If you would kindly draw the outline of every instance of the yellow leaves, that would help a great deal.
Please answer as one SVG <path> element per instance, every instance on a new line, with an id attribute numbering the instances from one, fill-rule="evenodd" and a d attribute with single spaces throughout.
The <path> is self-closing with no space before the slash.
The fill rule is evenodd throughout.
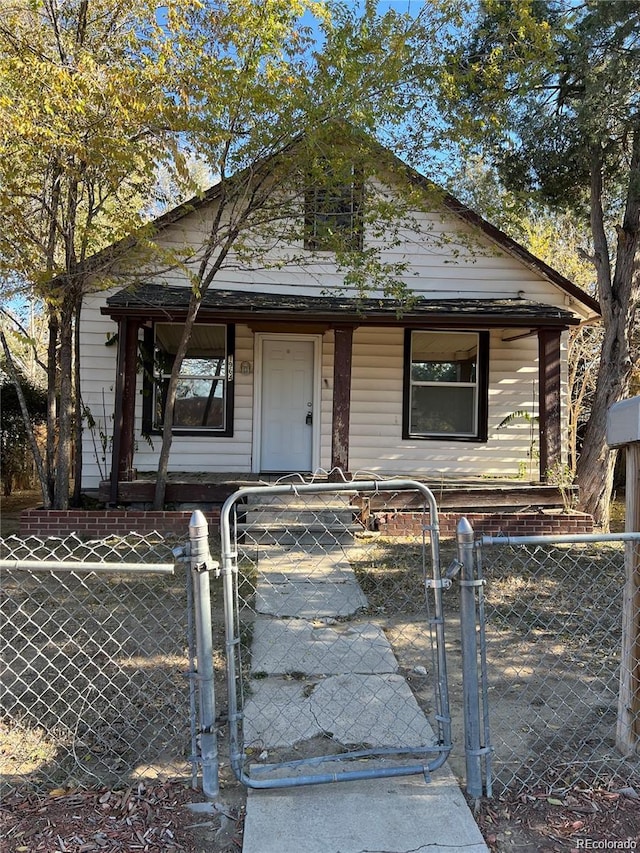
<path id="1" fill-rule="evenodd" d="M 115 17 L 119 5 L 110 0 L 92 0 L 92 16 L 84 43 L 70 51 L 76 28 L 66 19 L 60 21 L 59 42 L 45 16 L 16 17 L 12 39 L 6 39 L 6 20 L 0 22 L 0 184 L 3 188 L 0 210 L 4 228 L 0 240 L 0 249 L 11 253 L 10 264 L 42 289 L 48 289 L 52 274 L 64 271 L 64 241 L 72 233 L 77 256 L 99 249 L 136 227 L 155 174 L 155 165 L 160 152 L 158 125 L 171 125 L 170 105 L 165 88 L 167 79 L 153 62 L 139 61 L 131 53 L 131 9 L 147 8 L 146 0 L 130 0 L 119 21 Z M 47 250 L 49 232 L 57 236 L 53 251 Z M 51 15 L 62 9 L 62 4 L 51 4 Z"/>
<path id="2" fill-rule="evenodd" d="M 316 2 L 310 2 L 308 5 L 308 11 L 316 18 L 320 21 L 325 23 L 329 23 L 331 19 L 331 13 L 326 3 Z"/>

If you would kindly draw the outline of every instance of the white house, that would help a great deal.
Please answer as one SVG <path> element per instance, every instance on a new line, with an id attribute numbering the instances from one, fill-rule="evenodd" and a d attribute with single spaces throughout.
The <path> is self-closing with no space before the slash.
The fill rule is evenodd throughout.
<path id="1" fill-rule="evenodd" d="M 402 227 L 399 244 L 381 248 L 384 259 L 406 263 L 403 276 L 416 299 L 405 307 L 375 291 L 363 299 L 345 285 L 332 253 L 323 249 L 322 226 L 349 231 L 366 246 L 381 240 L 358 221 L 352 186 L 306 212 L 307 237 L 294 246 L 280 246 L 278 252 L 296 257 L 294 262 L 251 269 L 238 263 L 223 267 L 204 297 L 182 370 L 175 413 L 170 469 L 185 474 L 259 474 L 340 469 L 345 472 L 408 476 L 434 481 L 484 476 L 517 477 L 532 448 L 528 424 L 497 429 L 507 415 L 524 409 L 539 417 L 535 435 L 541 481 L 553 464 L 566 458 L 566 334 L 570 327 L 598 315 L 598 302 L 448 194 L 433 195 L 427 180 L 406 169 L 406 176 L 432 201 L 414 212 L 416 228 Z M 163 395 L 191 295 L 188 280 L 181 270 L 161 271 L 150 266 L 138 285 L 87 296 L 83 310 L 81 341 L 83 399 L 97 426 L 84 432 L 83 483 L 91 489 L 107 480 L 111 501 L 117 501 L 123 484 L 157 468 L 163 416 Z M 155 241 L 164 248 L 201 245 L 218 203 L 215 187 L 204 196 L 157 219 Z M 106 456 L 102 453 L 99 432 L 109 438 Z"/>

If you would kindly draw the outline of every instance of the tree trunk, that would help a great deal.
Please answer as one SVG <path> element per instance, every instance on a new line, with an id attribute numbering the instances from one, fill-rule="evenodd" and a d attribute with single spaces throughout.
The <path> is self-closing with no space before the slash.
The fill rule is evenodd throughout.
<path id="1" fill-rule="evenodd" d="M 226 209 L 225 183 L 223 178 L 221 193 L 216 214 L 211 228 L 209 242 L 201 260 L 197 279 L 200 287 L 193 288 L 181 339 L 175 356 L 166 396 L 162 437 L 162 445 L 159 460 L 153 506 L 154 510 L 161 511 L 164 507 L 170 451 L 172 442 L 172 434 L 175 402 L 179 375 L 193 329 L 203 298 L 221 267 L 242 228 L 251 206 L 227 233 L 222 245 L 218 244 L 217 233 L 222 216 Z M 210 264 L 215 253 L 215 260 Z"/>
<path id="2" fill-rule="evenodd" d="M 577 479 L 580 490 L 580 508 L 593 515 L 595 522 L 607 531 L 609 523 L 609 508 L 616 454 L 609 450 L 606 439 L 607 414 L 610 406 L 628 395 L 632 372 L 631 339 L 640 293 L 640 277 L 637 270 L 640 229 L 640 122 L 634 131 L 628 189 L 623 224 L 618 230 L 615 271 L 611 280 L 609 253 L 604 230 L 604 220 L 601 203 L 602 187 L 602 165 L 598 154 L 593 158 L 591 193 L 592 225 L 600 301 L 604 326 L 604 334 L 597 383 L 591 412 L 577 469 Z"/>
<path id="3" fill-rule="evenodd" d="M 57 461 L 55 475 L 55 488 L 54 509 L 67 509 L 69 505 L 71 463 L 73 440 L 73 332 L 73 297 L 66 293 L 62 306 L 60 318 L 60 394 L 59 405 Z"/>
<path id="4" fill-rule="evenodd" d="M 57 421 L 58 381 L 58 346 L 59 324 L 56 308 L 49 306 L 47 374 L 47 424 L 46 447 L 46 475 L 49 498 L 48 504 L 52 505 L 54 498 L 54 488 L 56 461 L 56 452 L 58 425 Z"/>
<path id="5" fill-rule="evenodd" d="M 188 311 L 181 339 L 175 357 L 170 378 L 165 401 L 161 451 L 159 456 L 155 491 L 154 496 L 153 509 L 161 511 L 164 507 L 170 451 L 171 450 L 175 403 L 178 381 L 181 367 L 186 354 L 193 327 L 201 304 L 201 299 L 192 294 Z"/>

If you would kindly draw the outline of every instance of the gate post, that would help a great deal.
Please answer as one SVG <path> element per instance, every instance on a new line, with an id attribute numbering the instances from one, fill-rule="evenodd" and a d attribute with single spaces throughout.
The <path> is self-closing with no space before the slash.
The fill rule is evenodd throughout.
<path id="1" fill-rule="evenodd" d="M 216 799 L 219 795 L 219 783 L 217 737 L 215 721 L 215 700 L 212 631 L 209 571 L 219 569 L 219 564 L 211 560 L 208 541 L 208 526 L 205 516 L 199 509 L 192 513 L 189 526 L 190 548 L 190 566 L 193 582 L 195 617 L 197 669 L 196 677 L 198 682 L 200 737 L 200 760 L 202 768 L 203 794 L 209 799 Z"/>
<path id="2" fill-rule="evenodd" d="M 640 745 L 640 548 L 636 542 L 626 542 L 625 557 L 625 582 L 623 590 L 622 639 L 616 746 L 623 755 L 632 755 Z M 607 442 L 610 447 L 626 447 L 626 509 L 625 528 L 627 532 L 640 532 L 640 395 L 612 405 L 608 411 L 607 428 Z"/>
<path id="3" fill-rule="evenodd" d="M 465 742 L 466 788 L 468 795 L 472 797 L 481 797 L 483 791 L 481 765 L 481 736 L 480 699 L 478 673 L 478 661 L 474 559 L 474 535 L 472 526 L 466 518 L 461 518 L 457 526 L 456 533 L 458 560 L 462 565 L 460 581 L 460 614 Z"/>

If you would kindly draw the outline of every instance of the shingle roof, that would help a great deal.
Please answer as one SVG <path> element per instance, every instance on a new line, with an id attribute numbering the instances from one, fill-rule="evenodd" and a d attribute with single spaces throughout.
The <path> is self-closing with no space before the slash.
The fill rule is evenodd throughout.
<path id="1" fill-rule="evenodd" d="M 361 299 L 342 296 L 314 296 L 298 294 L 288 295 L 283 294 L 211 288 L 204 294 L 199 312 L 236 316 L 248 314 L 259 315 L 263 318 L 286 317 L 302 320 L 322 320 L 334 323 L 346 322 L 369 323 L 377 321 L 402 323 L 439 318 L 486 320 L 500 323 L 569 325 L 577 321 L 572 313 L 561 308 L 522 299 L 432 299 L 417 298 L 406 304 L 394 299 L 365 298 Z M 186 311 L 190 297 L 190 289 L 182 287 L 169 287 L 156 284 L 146 284 L 134 289 L 124 289 L 108 298 L 106 313 L 115 316 L 125 314 L 159 317 L 166 313 Z"/>

